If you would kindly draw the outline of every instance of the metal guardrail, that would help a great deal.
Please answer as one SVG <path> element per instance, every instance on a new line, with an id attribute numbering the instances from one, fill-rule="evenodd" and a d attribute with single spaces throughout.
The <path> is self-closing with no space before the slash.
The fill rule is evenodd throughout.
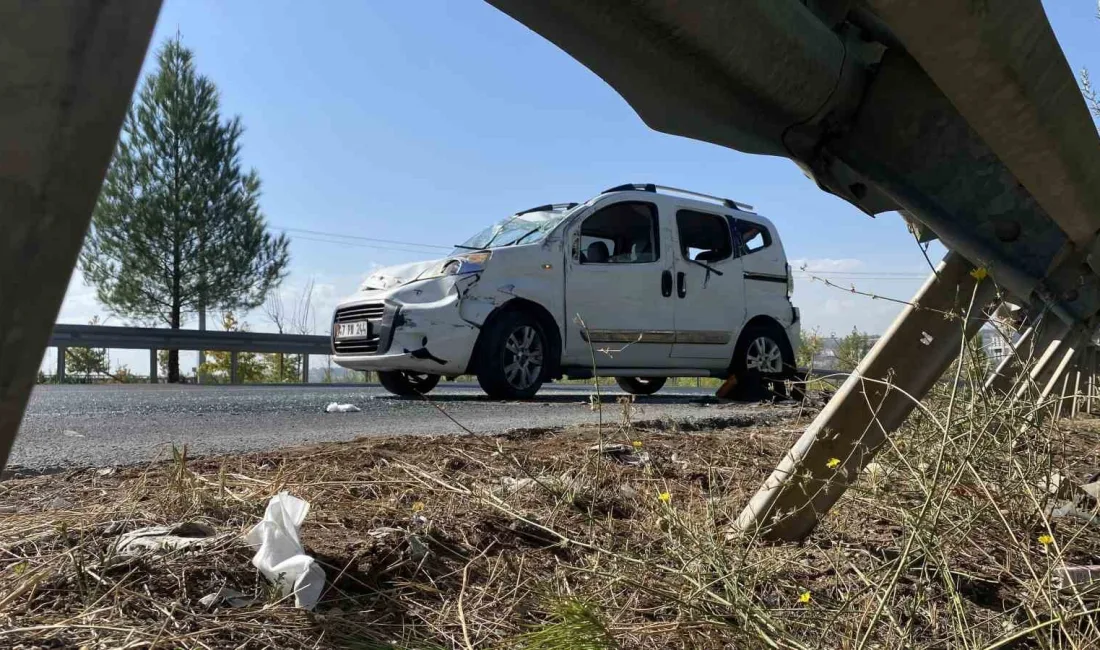
<path id="1" fill-rule="evenodd" d="M 236 383 L 237 356 L 239 352 L 303 354 L 302 381 L 308 383 L 308 363 L 310 355 L 331 355 L 331 344 L 329 336 L 242 332 L 209 331 L 110 326 L 56 324 L 48 345 L 57 348 L 57 374 L 60 382 L 65 377 L 65 350 L 70 347 L 125 349 L 146 349 L 150 351 L 150 381 L 156 383 L 157 355 L 158 350 L 191 350 L 224 351 L 231 353 L 231 382 Z"/>

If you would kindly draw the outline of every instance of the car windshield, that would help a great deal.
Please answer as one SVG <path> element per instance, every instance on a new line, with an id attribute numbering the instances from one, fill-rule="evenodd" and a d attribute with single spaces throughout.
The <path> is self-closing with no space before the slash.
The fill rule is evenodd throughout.
<path id="1" fill-rule="evenodd" d="M 461 250 L 481 249 L 533 243 L 539 242 L 562 221 L 575 204 L 545 206 L 507 217 L 499 222 L 479 232 L 469 239 L 456 247 Z"/>

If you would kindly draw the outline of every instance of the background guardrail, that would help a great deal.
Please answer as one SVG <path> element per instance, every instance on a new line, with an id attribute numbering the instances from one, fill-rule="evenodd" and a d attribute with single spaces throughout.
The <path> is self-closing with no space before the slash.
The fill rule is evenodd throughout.
<path id="1" fill-rule="evenodd" d="M 209 331 L 110 326 L 56 324 L 48 345 L 57 348 L 57 381 L 63 381 L 65 374 L 65 352 L 68 347 L 123 349 L 146 349 L 150 351 L 150 383 L 157 383 L 157 351 L 162 350 L 196 350 L 229 352 L 231 356 L 231 383 L 237 383 L 237 360 L 239 352 L 299 354 L 303 356 L 302 371 L 302 383 L 308 383 L 309 355 L 331 355 L 331 344 L 329 336 L 242 332 Z"/>

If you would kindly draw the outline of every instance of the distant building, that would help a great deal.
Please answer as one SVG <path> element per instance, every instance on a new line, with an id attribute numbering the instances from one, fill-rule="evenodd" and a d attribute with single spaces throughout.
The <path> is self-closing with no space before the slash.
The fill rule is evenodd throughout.
<path id="1" fill-rule="evenodd" d="M 1013 330 L 988 326 L 983 328 L 979 332 L 982 348 L 992 365 L 996 365 L 1011 353 L 1013 343 L 1018 335 Z"/>

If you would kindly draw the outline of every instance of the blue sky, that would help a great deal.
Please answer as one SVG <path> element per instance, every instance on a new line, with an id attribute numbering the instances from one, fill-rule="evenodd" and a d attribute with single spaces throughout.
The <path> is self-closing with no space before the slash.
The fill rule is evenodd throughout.
<path id="1" fill-rule="evenodd" d="M 520 209 L 548 202 L 582 201 L 608 186 L 626 182 L 655 182 L 731 197 L 754 205 L 777 224 L 790 258 L 833 272 L 912 274 L 897 280 L 855 280 L 857 288 L 905 299 L 914 293 L 928 264 L 894 213 L 871 219 L 841 200 L 821 192 L 790 161 L 747 154 L 650 131 L 616 93 L 568 55 L 484 2 L 444 0 L 405 2 L 249 0 L 166 0 L 154 36 L 154 48 L 179 31 L 185 45 L 195 51 L 198 69 L 219 85 L 224 113 L 240 115 L 244 124 L 243 161 L 258 170 L 264 183 L 263 208 L 272 226 L 438 245 L 457 243 L 491 222 Z M 309 279 L 317 281 L 318 326 L 323 329 L 335 300 L 351 292 L 372 267 L 430 258 L 433 254 L 314 241 L 325 238 L 292 232 L 292 273 L 282 291 L 291 296 Z M 824 332 L 859 329 L 880 333 L 898 311 L 896 304 L 862 298 L 803 279 L 794 293 L 808 325 Z M 1047 0 L 1044 5 L 1073 69 L 1091 64 L 1100 73 L 1100 25 L 1094 0 Z M 75 277 L 58 321 L 83 322 L 101 310 L 91 290 Z M 245 317 L 254 331 L 271 328 L 261 312 Z"/>

